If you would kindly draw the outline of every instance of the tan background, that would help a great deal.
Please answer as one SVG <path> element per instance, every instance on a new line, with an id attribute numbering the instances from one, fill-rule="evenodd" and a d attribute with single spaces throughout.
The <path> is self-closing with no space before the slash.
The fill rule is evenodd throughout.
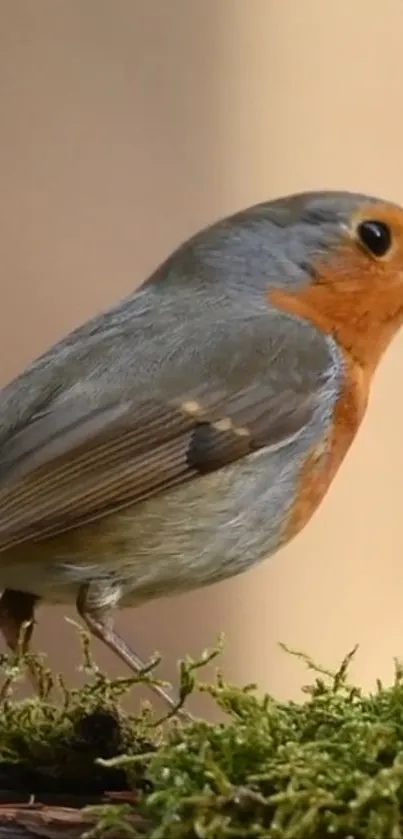
<path id="1" fill-rule="evenodd" d="M 187 235 L 221 215 L 270 196 L 306 188 L 336 187 L 370 192 L 403 201 L 403 8 L 401 0 L 384 0 L 381 11 L 375 0 L 341 0 L 336 4 L 310 0 L 86 0 L 1 0 L 0 59 L 0 201 L 1 329 L 0 377 L 5 381 L 56 338 L 133 287 Z M 363 685 L 370 686 L 377 675 L 390 679 L 395 655 L 403 654 L 403 495 L 402 380 L 403 340 L 396 340 L 376 380 L 370 413 L 352 453 L 315 520 L 293 545 L 268 563 L 238 579 L 195 594 L 119 615 L 118 624 L 145 655 L 159 648 L 165 655 L 163 674 L 173 676 L 176 657 L 213 643 L 219 629 L 227 632 L 225 674 L 236 680 L 254 681 L 282 696 L 297 695 L 304 673 L 300 666 L 278 650 L 278 640 L 306 649 L 324 663 L 334 665 L 355 642 L 362 644 L 354 671 Z M 72 678 L 77 662 L 77 638 L 60 611 L 43 609 L 36 641 Z M 100 654 L 112 672 L 120 672 L 119 664 Z"/>

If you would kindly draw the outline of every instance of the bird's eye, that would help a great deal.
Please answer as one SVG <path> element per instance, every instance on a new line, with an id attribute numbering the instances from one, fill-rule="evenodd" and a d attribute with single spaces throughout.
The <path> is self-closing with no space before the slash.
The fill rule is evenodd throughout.
<path id="1" fill-rule="evenodd" d="M 356 231 L 359 239 L 366 249 L 374 256 L 380 258 L 385 256 L 388 252 L 392 243 L 392 237 L 390 229 L 388 225 L 382 221 L 369 219 L 361 222 L 358 226 Z"/>

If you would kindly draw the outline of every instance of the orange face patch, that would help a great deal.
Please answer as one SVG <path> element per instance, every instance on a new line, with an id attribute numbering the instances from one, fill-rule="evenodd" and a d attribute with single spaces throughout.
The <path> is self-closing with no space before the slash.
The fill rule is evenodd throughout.
<path id="1" fill-rule="evenodd" d="M 269 292 L 270 303 L 274 306 L 311 322 L 325 333 L 333 335 L 342 350 L 364 368 L 373 372 L 395 333 L 403 321 L 403 210 L 385 205 L 362 207 L 351 220 L 350 229 L 347 229 L 338 249 L 323 263 L 312 263 L 317 276 L 306 286 L 298 290 L 286 291 L 282 288 L 271 288 Z M 355 232 L 360 222 L 374 218 L 385 222 L 391 231 L 392 245 L 386 257 L 376 258 L 366 251 Z"/>

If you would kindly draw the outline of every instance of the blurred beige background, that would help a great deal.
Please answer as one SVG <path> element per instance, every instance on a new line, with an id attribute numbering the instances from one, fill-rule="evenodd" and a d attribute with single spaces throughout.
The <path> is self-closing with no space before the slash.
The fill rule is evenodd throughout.
<path id="1" fill-rule="evenodd" d="M 403 8 L 401 0 L 384 0 L 381 11 L 375 0 L 339 0 L 337 4 L 309 0 L 100 0 L 1 0 L 0 61 L 0 152 L 1 378 L 4 382 L 55 339 L 138 284 L 183 238 L 221 215 L 271 196 L 308 188 L 356 189 L 403 201 Z M 198 593 L 119 615 L 118 626 L 145 657 L 157 649 L 164 653 L 163 675 L 173 677 L 177 657 L 213 644 L 220 629 L 227 633 L 225 673 L 234 680 L 255 681 L 281 697 L 296 696 L 306 676 L 301 666 L 278 650 L 278 640 L 306 650 L 325 664 L 334 665 L 358 641 L 361 646 L 353 671 L 362 684 L 370 687 L 377 676 L 391 679 L 394 655 L 403 655 L 403 450 L 402 337 L 396 341 L 377 377 L 370 411 L 355 447 L 315 520 L 288 550 L 245 576 Z M 70 678 L 76 678 L 77 640 L 62 611 L 43 608 L 35 641 Z M 97 659 L 115 673 L 122 671 L 118 663 L 101 651 Z"/>

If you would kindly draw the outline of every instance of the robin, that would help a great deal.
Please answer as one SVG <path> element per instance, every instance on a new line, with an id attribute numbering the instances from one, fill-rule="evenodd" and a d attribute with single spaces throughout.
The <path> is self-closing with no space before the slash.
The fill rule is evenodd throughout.
<path id="1" fill-rule="evenodd" d="M 132 606 L 210 584 L 241 573 L 278 550 L 306 525 L 324 497 L 354 439 L 366 411 L 372 377 L 380 359 L 403 320 L 403 209 L 380 199 L 344 192 L 311 192 L 258 204 L 210 226 L 184 244 L 134 293 L 103 314 L 98 315 L 53 346 L 0 392 L 0 628 L 10 649 L 17 649 L 22 625 L 33 622 L 37 602 L 74 603 L 86 626 L 136 672 L 145 665 L 115 632 L 109 618 L 114 606 Z M 169 703 L 173 698 L 157 689 Z"/>

